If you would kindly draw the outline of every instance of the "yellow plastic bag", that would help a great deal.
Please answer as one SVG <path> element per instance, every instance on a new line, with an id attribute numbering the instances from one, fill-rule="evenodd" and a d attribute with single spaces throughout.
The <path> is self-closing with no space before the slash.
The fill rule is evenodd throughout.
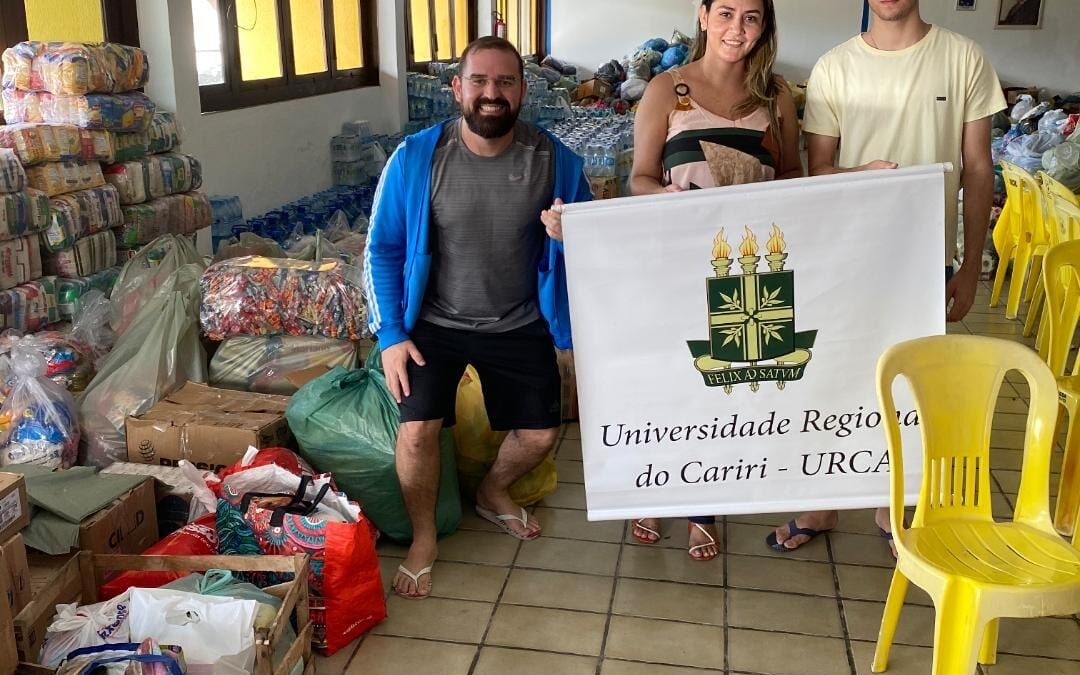
<path id="1" fill-rule="evenodd" d="M 478 375 L 473 367 L 469 366 L 459 385 L 456 402 L 456 424 L 453 430 L 456 444 L 457 471 L 463 492 L 471 497 L 494 462 L 507 432 L 496 432 L 491 430 L 484 403 L 482 389 Z M 541 464 L 513 484 L 510 489 L 510 496 L 518 504 L 524 506 L 534 504 L 557 488 L 557 477 L 555 459 L 549 454 Z"/>

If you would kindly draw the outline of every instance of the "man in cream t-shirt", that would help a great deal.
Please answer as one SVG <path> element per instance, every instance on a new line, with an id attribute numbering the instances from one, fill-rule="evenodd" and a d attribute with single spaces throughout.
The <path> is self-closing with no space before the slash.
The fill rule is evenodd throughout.
<path id="1" fill-rule="evenodd" d="M 918 0 L 868 0 L 874 19 L 871 30 L 832 49 L 818 61 L 809 80 L 804 120 L 811 175 L 903 167 L 942 162 L 952 162 L 956 170 L 946 175 L 945 258 L 946 299 L 949 321 L 960 321 L 973 306 L 992 204 L 993 164 L 990 153 L 991 116 L 1007 106 L 996 73 L 979 46 L 969 39 L 921 20 Z M 769 545 L 780 551 L 792 550 L 837 525 L 836 511 L 804 513 L 766 538 Z M 964 263 L 953 273 L 956 251 L 959 189 L 964 189 Z M 891 539 L 887 508 L 878 510 L 876 519 L 884 537 Z"/>

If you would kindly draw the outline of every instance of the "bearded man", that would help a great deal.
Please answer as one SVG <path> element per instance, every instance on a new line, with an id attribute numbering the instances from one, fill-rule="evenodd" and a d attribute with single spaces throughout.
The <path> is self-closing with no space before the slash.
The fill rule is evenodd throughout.
<path id="1" fill-rule="evenodd" d="M 442 427 L 453 426 L 457 386 L 468 363 L 478 371 L 492 430 L 509 432 L 496 461 L 475 495 L 477 513 L 517 539 L 533 539 L 540 535 L 540 523 L 510 499 L 508 487 L 539 464 L 554 447 L 560 428 L 560 379 L 555 350 L 572 347 L 562 243 L 549 237 L 540 216 L 549 207 L 591 199 L 582 160 L 548 132 L 517 119 L 527 91 L 522 57 L 509 41 L 487 36 L 471 43 L 462 54 L 460 74 L 451 83 L 463 116 L 408 137 L 392 155 L 377 187 L 365 260 L 365 280 L 370 326 L 381 348 L 387 386 L 401 409 L 395 464 L 413 531 L 413 542 L 394 580 L 395 593 L 410 598 L 428 597 L 432 585 L 431 570 L 437 556 L 435 510 L 441 465 L 437 438 Z"/>

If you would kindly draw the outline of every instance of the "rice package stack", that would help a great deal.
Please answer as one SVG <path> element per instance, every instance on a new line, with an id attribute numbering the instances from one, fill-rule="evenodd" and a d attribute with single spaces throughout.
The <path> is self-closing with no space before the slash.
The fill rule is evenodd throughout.
<path id="1" fill-rule="evenodd" d="M 25 189 L 27 180 L 22 164 L 19 160 L 17 154 L 13 150 L 6 148 L 0 148 L 0 193 L 10 193 L 19 192 Z"/>
<path id="2" fill-rule="evenodd" d="M 52 253 L 46 258 L 46 267 L 49 273 L 68 278 L 89 276 L 117 264 L 116 239 L 114 233 L 109 229 L 77 240 L 71 248 Z"/>
<path id="3" fill-rule="evenodd" d="M 79 239 L 90 234 L 120 226 L 123 218 L 118 190 L 110 184 L 99 187 L 83 190 L 53 198 L 50 202 L 52 211 L 46 228 L 41 237 L 42 243 L 46 250 L 54 252 L 69 248 Z"/>
<path id="4" fill-rule="evenodd" d="M 62 125 L 25 123 L 4 126 L 0 126 L 0 147 L 9 148 L 15 151 L 24 167 L 47 162 L 72 161 L 78 160 L 110 162 L 114 161 L 115 154 L 112 133 L 102 130 L 80 129 L 72 125 Z"/>
<path id="5" fill-rule="evenodd" d="M 3 87 L 28 91 L 45 91 L 60 95 L 83 95 L 93 93 L 118 93 L 130 91 L 145 86 L 149 77 L 149 66 L 145 50 L 114 43 L 88 44 L 68 42 L 52 42 L 26 41 L 9 48 L 3 54 L 4 77 Z"/>
<path id="6" fill-rule="evenodd" d="M 7 290 L 36 279 L 42 276 L 42 262 L 37 235 L 30 235 L 4 241 L 0 241 L 0 290 Z"/>
<path id="7" fill-rule="evenodd" d="M 57 278 L 49 276 L 35 280 L 8 290 L 0 291 L 0 330 L 13 329 L 26 333 L 39 331 L 51 324 L 58 322 L 60 318 L 57 301 Z"/>
<path id="8" fill-rule="evenodd" d="M 245 257 L 226 260 L 210 266 L 202 276 L 200 318 L 203 330 L 211 339 L 219 340 L 238 335 L 261 336 L 272 335 L 317 336 L 353 340 L 366 337 L 366 310 L 363 297 L 360 269 L 333 259 L 312 263 L 286 259 Z"/>
<path id="9" fill-rule="evenodd" d="M 26 168 L 27 183 L 33 188 L 44 192 L 51 197 L 58 195 L 101 186 L 105 184 L 100 164 L 95 162 L 51 162 L 37 165 Z"/>
<path id="10" fill-rule="evenodd" d="M 197 191 L 171 195 L 143 203 L 122 207 L 123 225 L 117 231 L 118 243 L 121 248 L 129 249 L 144 245 L 164 234 L 191 234 L 211 225 L 212 215 L 209 200 L 204 193 Z"/>
<path id="11" fill-rule="evenodd" d="M 105 180 L 117 188 L 123 205 L 140 204 L 150 199 L 193 190 L 201 186 L 201 165 L 195 158 L 185 155 L 170 153 L 159 155 L 152 155 L 141 160 L 108 166 L 104 170 Z"/>
<path id="12" fill-rule="evenodd" d="M 108 163 L 122 163 L 141 159 L 147 155 L 147 132 L 123 133 L 117 133 L 107 132 L 112 136 L 115 149 L 114 156 Z"/>
<path id="13" fill-rule="evenodd" d="M 60 319 L 69 320 L 73 318 L 77 303 L 84 294 L 92 290 L 100 290 L 107 298 L 110 294 L 120 272 L 120 266 L 114 266 L 86 277 L 58 279 L 56 283 L 56 303 Z"/>
<path id="14" fill-rule="evenodd" d="M 147 152 L 151 154 L 157 154 L 171 151 L 179 147 L 182 137 L 180 127 L 175 112 L 158 111 L 154 116 L 150 127 L 146 134 Z"/>
<path id="15" fill-rule="evenodd" d="M 0 240 L 36 233 L 45 229 L 50 212 L 49 200 L 46 194 L 37 190 L 28 188 L 21 192 L 0 194 Z"/>
<path id="16" fill-rule="evenodd" d="M 32 92 L 10 89 L 3 89 L 3 102 L 6 120 L 17 123 L 32 122 L 44 122 L 75 125 L 81 128 L 110 130 L 116 132 L 145 132 L 151 124 L 156 107 L 153 101 L 139 91 L 122 94 L 88 94 L 81 96 L 59 96 L 46 92 Z"/>

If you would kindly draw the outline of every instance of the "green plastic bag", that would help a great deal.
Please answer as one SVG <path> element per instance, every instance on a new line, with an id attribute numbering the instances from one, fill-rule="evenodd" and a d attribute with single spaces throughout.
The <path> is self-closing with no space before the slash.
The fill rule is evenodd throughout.
<path id="1" fill-rule="evenodd" d="M 388 537 L 404 544 L 412 540 L 412 528 L 403 500 L 395 467 L 394 451 L 399 421 L 397 404 L 391 396 L 381 371 L 368 367 L 350 371 L 340 366 L 308 383 L 293 396 L 286 412 L 286 418 L 299 444 L 302 456 L 318 470 L 331 472 L 339 488 L 360 505 L 365 515 Z M 462 516 L 452 432 L 443 429 L 440 436 L 441 473 L 436 508 L 436 526 L 439 537 L 451 534 L 457 529 Z"/>

